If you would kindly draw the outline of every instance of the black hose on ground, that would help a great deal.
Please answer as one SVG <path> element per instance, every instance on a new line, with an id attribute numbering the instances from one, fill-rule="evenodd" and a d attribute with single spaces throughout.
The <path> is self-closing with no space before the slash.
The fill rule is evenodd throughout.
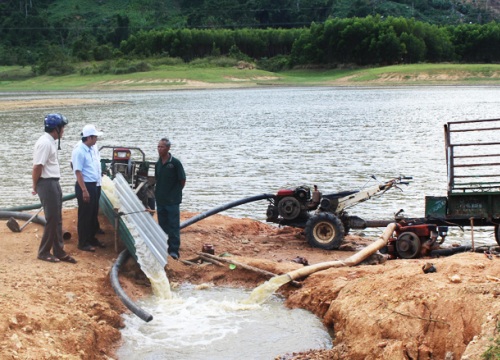
<path id="1" fill-rule="evenodd" d="M 466 252 L 471 250 L 471 246 L 458 246 L 460 247 L 455 247 L 451 248 L 443 249 L 432 250 L 429 255 L 432 257 L 446 256 L 450 256 L 455 254 L 457 253 Z"/>
<path id="2" fill-rule="evenodd" d="M 262 194 L 238 200 L 222 205 L 217 207 L 195 216 L 187 220 L 180 224 L 180 229 L 182 229 L 193 224 L 210 216 L 233 207 L 235 207 L 247 203 L 271 198 L 275 196 L 271 194 Z"/>
<path id="3" fill-rule="evenodd" d="M 476 246 L 473 251 L 471 245 L 467 245 L 465 246 L 460 246 L 451 248 L 439 249 L 431 251 L 429 255 L 432 257 L 447 256 L 453 255 L 457 253 L 472 251 L 478 253 L 489 252 L 491 248 L 496 248 L 494 247 L 485 245 L 477 246 Z"/>
<path id="4" fill-rule="evenodd" d="M 34 204 L 28 205 L 24 205 L 15 207 L 0 209 L 0 211 L 18 211 L 31 210 L 38 209 L 42 207 L 42 203 L 36 203 Z M 75 193 L 67 195 L 63 196 L 62 200 L 63 202 L 77 198 Z"/>
<path id="5" fill-rule="evenodd" d="M 32 214 L 15 211 L 12 211 L 0 210 L 0 219 L 10 219 L 11 217 L 15 219 L 24 220 L 28 220 L 34 215 Z M 42 216 L 38 215 L 34 218 L 33 218 L 32 222 L 45 226 L 46 222 L 46 219 Z"/>
<path id="6" fill-rule="evenodd" d="M 130 254 L 126 248 L 119 255 L 111 270 L 110 274 L 110 278 L 111 284 L 116 294 L 118 295 L 122 302 L 127 308 L 144 321 L 149 322 L 153 319 L 153 316 L 140 308 L 129 298 L 121 287 L 119 282 L 118 275 L 119 269 L 122 264 L 127 260 Z"/>

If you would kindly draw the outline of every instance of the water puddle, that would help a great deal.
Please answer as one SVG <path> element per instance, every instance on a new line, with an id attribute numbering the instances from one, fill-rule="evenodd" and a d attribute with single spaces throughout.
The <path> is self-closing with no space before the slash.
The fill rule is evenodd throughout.
<path id="1" fill-rule="evenodd" d="M 282 299 L 274 295 L 264 304 L 245 304 L 244 300 L 249 297 L 250 291 L 230 288 L 211 287 L 200 290 L 192 285 L 184 285 L 174 291 L 171 299 L 160 299 L 155 296 L 141 300 L 137 304 L 155 317 L 151 322 L 146 323 L 133 314 L 123 314 L 126 327 L 122 331 L 123 344 L 117 353 L 119 360 L 137 359 L 138 355 L 143 359 L 248 359 L 272 359 L 281 354 L 316 349 L 328 349 L 332 347 L 332 340 L 327 330 L 316 316 L 303 309 L 289 309 L 284 306 Z"/>

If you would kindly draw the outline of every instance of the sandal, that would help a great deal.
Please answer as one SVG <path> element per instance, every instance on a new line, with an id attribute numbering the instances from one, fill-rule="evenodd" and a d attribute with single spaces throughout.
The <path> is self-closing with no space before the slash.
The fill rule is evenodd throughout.
<path id="1" fill-rule="evenodd" d="M 65 257 L 58 259 L 61 261 L 70 263 L 75 264 L 78 262 L 72 257 L 68 255 L 65 256 Z"/>
<path id="2" fill-rule="evenodd" d="M 60 259 L 52 255 L 51 255 L 44 256 L 38 256 L 38 259 L 41 260 L 49 262 L 51 262 L 55 263 L 60 262 Z"/>

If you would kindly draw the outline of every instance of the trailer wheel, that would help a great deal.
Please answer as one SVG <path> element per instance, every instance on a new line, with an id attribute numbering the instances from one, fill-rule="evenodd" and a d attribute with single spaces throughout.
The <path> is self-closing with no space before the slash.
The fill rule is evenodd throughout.
<path id="1" fill-rule="evenodd" d="M 500 246 L 500 236 L 499 231 L 500 233 L 500 227 L 499 225 L 495 225 L 495 239 L 498 245 Z"/>
<path id="2" fill-rule="evenodd" d="M 397 238 L 396 245 L 396 250 L 400 258 L 409 259 L 416 258 L 419 254 L 421 250 L 421 242 L 419 237 L 415 233 L 411 232 L 404 232 Z"/>
<path id="3" fill-rule="evenodd" d="M 338 249 L 343 239 L 345 234 L 343 225 L 339 218 L 330 213 L 321 213 L 311 217 L 306 223 L 305 232 L 307 241 L 311 246 L 327 250 Z"/>

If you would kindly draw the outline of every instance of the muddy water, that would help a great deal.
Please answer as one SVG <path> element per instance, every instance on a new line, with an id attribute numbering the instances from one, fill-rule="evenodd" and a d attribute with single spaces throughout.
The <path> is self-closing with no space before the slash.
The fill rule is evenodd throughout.
<path id="1" fill-rule="evenodd" d="M 63 185 L 65 194 L 73 193 L 73 180 L 69 166 L 70 153 L 85 123 L 93 123 L 106 134 L 98 140 L 98 145 L 130 145 L 142 148 L 149 159 L 155 159 L 157 140 L 167 135 L 173 143 L 172 151 L 184 164 L 188 178 L 181 210 L 201 212 L 238 199 L 264 193 L 273 193 L 281 188 L 317 184 L 324 193 L 358 189 L 375 183 L 369 176 L 374 175 L 381 180 L 400 175 L 414 176 L 414 182 L 402 191 L 392 190 L 380 198 L 370 200 L 351 209 L 349 213 L 367 219 L 389 219 L 402 208 L 407 216 L 420 217 L 424 215 L 425 196 L 446 196 L 446 172 L 443 125 L 454 120 L 500 118 L 500 87 L 414 87 L 409 88 L 358 89 L 346 88 L 297 88 L 114 93 L 74 93 L 0 94 L 0 99 L 94 98 L 106 101 L 106 105 L 54 108 L 49 110 L 65 114 L 70 122 L 63 141 L 60 156 L 63 167 Z M 42 118 L 48 109 L 30 109 L 19 111 L 0 112 L 0 122 L 6 135 L 0 146 L 0 166 L 1 170 L 0 207 L 32 203 L 38 199 L 30 195 L 32 146 L 42 131 Z M 227 215 L 265 220 L 266 202 L 260 201 L 225 211 Z M 470 241 L 469 228 L 464 231 L 451 227 L 449 240 L 465 244 Z M 492 228 L 475 233 L 475 242 L 494 243 Z M 381 229 L 367 229 L 363 234 L 377 236 Z M 71 201 L 65 206 L 76 206 Z"/>
<path id="2" fill-rule="evenodd" d="M 319 319 L 305 310 L 285 308 L 280 298 L 273 297 L 263 305 L 244 305 L 242 300 L 248 297 L 249 292 L 240 289 L 212 288 L 197 290 L 192 286 L 183 286 L 175 291 L 173 299 L 160 301 L 156 298 L 145 299 L 140 303 L 141 307 L 154 315 L 154 320 L 147 324 L 133 315 L 125 315 L 125 327 L 122 331 L 124 343 L 117 355 L 120 360 L 136 360 L 139 353 L 142 359 L 188 359 L 193 360 L 216 359 L 271 359 L 283 354 L 311 349 L 331 349 L 331 338 Z"/>

